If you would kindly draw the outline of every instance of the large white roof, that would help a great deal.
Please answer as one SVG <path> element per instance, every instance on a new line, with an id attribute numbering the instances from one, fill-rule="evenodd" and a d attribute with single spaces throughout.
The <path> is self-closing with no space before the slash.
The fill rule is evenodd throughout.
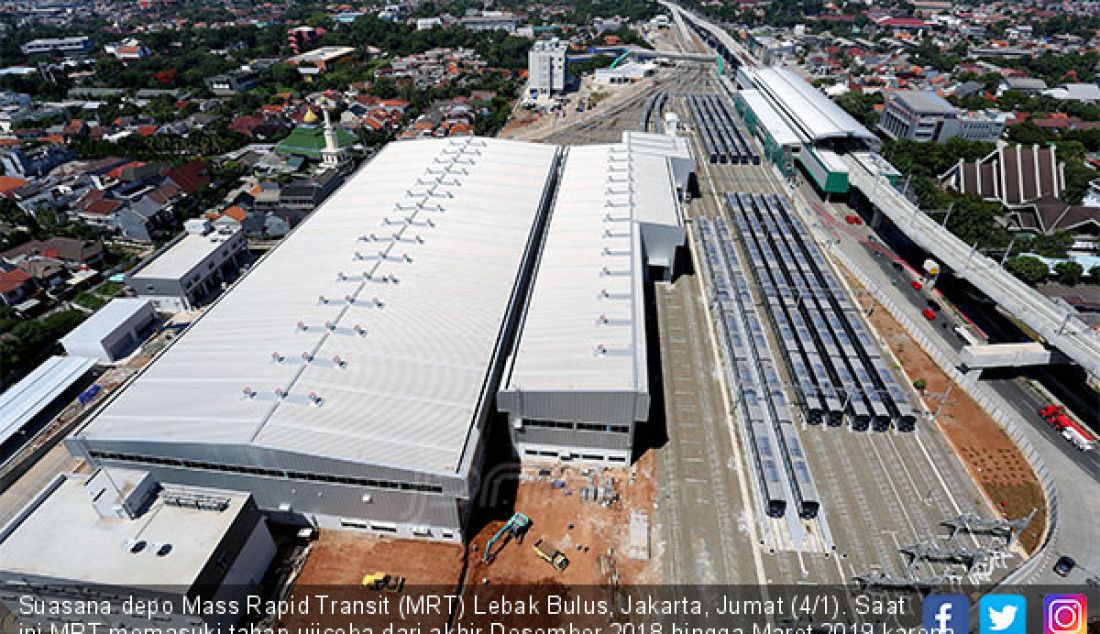
<path id="1" fill-rule="evenodd" d="M 781 110 L 801 132 L 813 141 L 837 138 L 856 138 L 876 143 L 878 138 L 825 95 L 792 71 L 778 68 L 762 68 L 753 71 L 752 76 L 757 87 L 772 98 L 777 108 Z"/>
<path id="2" fill-rule="evenodd" d="M 512 392 L 557 391 L 645 391 L 647 384 L 645 334 L 640 228 L 635 224 L 634 211 L 642 196 L 637 191 L 638 180 L 650 175 L 636 173 L 633 164 L 640 157 L 632 157 L 623 144 L 570 147 L 513 364 L 505 389 Z M 663 161 L 660 157 L 647 156 L 643 159 Z"/>
<path id="3" fill-rule="evenodd" d="M 742 90 L 738 93 L 755 115 L 759 125 L 763 126 L 776 143 L 783 147 L 795 146 L 802 144 L 802 139 L 787 123 L 758 90 Z"/>
<path id="4" fill-rule="evenodd" d="M 130 278 L 183 279 L 221 247 L 234 252 L 226 243 L 242 234 L 239 229 L 233 233 L 225 234 L 213 231 L 205 235 L 187 233 L 143 266 L 130 274 Z"/>
<path id="5" fill-rule="evenodd" d="M 53 356 L 13 386 L 0 394 L 0 444 L 7 441 L 91 370 L 97 364 L 95 359 L 84 357 Z"/>
<path id="6" fill-rule="evenodd" d="M 486 139 L 431 139 L 392 143 L 321 206 L 96 416 L 80 433 L 90 439 L 243 444 L 373 464 L 452 473 L 461 465 L 468 436 L 482 403 L 482 393 L 557 150 L 555 146 Z"/>
<path id="7" fill-rule="evenodd" d="M 148 299 L 134 298 L 114 298 L 94 313 L 60 340 L 63 346 L 69 348 L 74 343 L 87 341 L 99 343 L 114 333 L 122 326 L 127 324 L 135 315 L 149 309 L 151 304 Z"/>
<path id="8" fill-rule="evenodd" d="M 129 520 L 100 518 L 85 487 L 86 476 L 60 475 L 32 502 L 33 512 L 15 517 L 0 533 L 0 569 L 10 576 L 23 574 L 89 585 L 102 585 L 135 588 L 171 584 L 184 590 L 190 588 L 218 549 L 228 530 L 239 516 L 248 498 L 246 494 L 205 489 L 198 491 L 225 499 L 228 508 L 220 512 L 166 504 L 162 495 L 139 517 Z M 129 545 L 143 540 L 148 545 L 140 553 L 131 553 Z M 159 556 L 153 552 L 163 545 L 171 546 L 167 555 Z M 192 490 L 176 487 L 171 490 Z"/>

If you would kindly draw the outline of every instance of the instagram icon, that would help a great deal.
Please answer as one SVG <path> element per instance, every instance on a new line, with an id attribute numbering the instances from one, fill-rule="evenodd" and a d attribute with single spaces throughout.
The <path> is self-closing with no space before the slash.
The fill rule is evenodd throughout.
<path id="1" fill-rule="evenodd" d="M 1045 595 L 1043 612 L 1044 624 L 1044 634 L 1086 634 L 1087 622 L 1087 600 L 1084 595 L 1072 594 Z"/>

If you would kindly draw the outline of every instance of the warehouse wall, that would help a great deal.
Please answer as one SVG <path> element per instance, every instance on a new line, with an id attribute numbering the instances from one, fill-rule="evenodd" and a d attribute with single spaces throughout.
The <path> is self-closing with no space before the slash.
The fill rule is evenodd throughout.
<path id="1" fill-rule="evenodd" d="M 460 541 L 475 480 L 458 474 L 416 472 L 348 462 L 248 446 L 127 442 L 101 442 L 73 436 L 65 441 L 70 452 L 100 465 L 146 469 L 163 482 L 251 492 L 258 506 L 279 523 L 308 524 L 324 528 L 340 528 L 413 537 Z M 429 488 L 434 490 L 411 490 L 362 484 L 365 479 L 403 486 Z"/>

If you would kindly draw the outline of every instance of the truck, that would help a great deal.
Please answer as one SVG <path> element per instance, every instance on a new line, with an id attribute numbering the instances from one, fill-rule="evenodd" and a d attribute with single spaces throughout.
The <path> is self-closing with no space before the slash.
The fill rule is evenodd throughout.
<path id="1" fill-rule="evenodd" d="M 571 561 L 556 547 L 548 541 L 546 537 L 540 537 L 535 543 L 533 548 L 538 557 L 544 560 L 555 568 L 559 573 L 565 571 Z"/>
<path id="2" fill-rule="evenodd" d="M 1063 406 L 1055 404 L 1045 404 L 1038 410 L 1038 414 L 1065 439 L 1082 451 L 1089 451 L 1095 449 L 1097 440 L 1094 435 L 1071 417 Z"/>

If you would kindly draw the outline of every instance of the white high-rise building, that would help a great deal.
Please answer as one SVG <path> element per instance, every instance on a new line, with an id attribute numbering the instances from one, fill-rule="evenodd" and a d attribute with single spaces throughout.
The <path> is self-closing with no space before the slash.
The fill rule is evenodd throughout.
<path id="1" fill-rule="evenodd" d="M 551 40 L 536 41 L 529 53 L 529 91 L 533 93 L 546 94 L 560 93 L 565 89 L 566 59 L 567 44 L 555 38 Z"/>

